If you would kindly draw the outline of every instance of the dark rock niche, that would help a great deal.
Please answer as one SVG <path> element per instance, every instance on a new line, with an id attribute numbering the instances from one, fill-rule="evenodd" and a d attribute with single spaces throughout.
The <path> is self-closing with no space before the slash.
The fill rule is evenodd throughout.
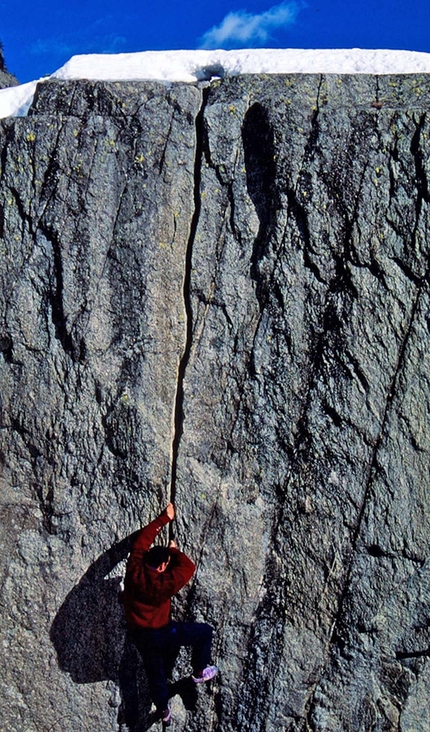
<path id="1" fill-rule="evenodd" d="M 131 534 L 174 496 L 178 511 L 176 539 L 198 562 L 197 574 L 176 605 L 177 616 L 209 620 L 216 629 L 215 655 L 222 672 L 215 684 L 192 699 L 181 680 L 189 668 L 186 653 L 177 660 L 173 706 L 175 730 L 330 732 L 428 732 L 430 679 L 429 502 L 429 161 L 429 79 L 415 76 L 384 77 L 295 75 L 226 78 L 207 87 L 150 83 L 48 82 L 40 85 L 28 118 L 4 120 L 0 127 L 0 234 L 1 312 L 0 335 L 2 583 L 2 719 L 9 732 L 94 729 L 125 730 L 126 712 L 133 710 L 135 732 L 148 728 L 145 678 L 127 640 L 117 596 Z"/>
<path id="2" fill-rule="evenodd" d="M 276 210 L 280 207 L 280 203 L 276 187 L 276 151 L 274 143 L 274 136 L 268 113 L 257 101 L 250 107 L 245 116 L 242 129 L 242 139 L 246 172 L 246 182 L 248 194 L 254 206 L 260 223 L 258 233 L 255 239 L 251 268 L 251 275 L 258 284 L 258 263 L 264 257 L 271 234 L 275 232 L 276 222 Z M 257 293 L 261 289 L 257 286 Z"/>

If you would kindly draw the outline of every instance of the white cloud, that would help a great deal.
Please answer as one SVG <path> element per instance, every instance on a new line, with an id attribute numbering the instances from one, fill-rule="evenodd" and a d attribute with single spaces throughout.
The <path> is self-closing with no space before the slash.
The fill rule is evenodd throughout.
<path id="1" fill-rule="evenodd" d="M 271 37 L 273 32 L 293 24 L 299 11 L 303 7 L 302 3 L 291 0 L 274 6 L 259 14 L 250 14 L 245 9 L 229 13 L 218 26 L 214 26 L 204 34 L 200 40 L 200 48 L 205 49 L 223 48 L 233 46 L 247 46 L 266 43 Z"/>

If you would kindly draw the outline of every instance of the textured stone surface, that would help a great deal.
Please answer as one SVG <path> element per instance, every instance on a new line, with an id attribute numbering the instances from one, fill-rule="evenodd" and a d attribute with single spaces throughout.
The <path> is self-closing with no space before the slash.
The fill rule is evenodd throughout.
<path id="1" fill-rule="evenodd" d="M 179 507 L 190 492 L 196 497 L 191 520 L 188 510 L 183 535 L 194 552 L 204 544 L 192 602 L 219 627 L 219 659 L 229 684 L 221 687 L 217 710 L 219 729 L 268 730 L 277 728 L 303 730 L 429 729 L 428 712 L 422 713 L 428 670 L 429 581 L 426 572 L 429 543 L 428 474 L 429 462 L 428 301 L 428 80 L 294 77 L 226 80 L 211 92 L 205 112 L 201 210 L 193 252 L 191 281 L 192 345 L 184 385 L 185 422 L 179 453 L 177 499 Z M 422 652 L 416 659 L 401 654 Z"/>
<path id="2" fill-rule="evenodd" d="M 8 87 L 17 85 L 18 81 L 8 70 L 6 66 L 1 45 L 0 43 L 0 89 Z"/>
<path id="3" fill-rule="evenodd" d="M 429 123 L 430 79 L 416 76 L 389 77 L 296 75 L 285 77 L 236 77 L 204 87 L 142 83 L 49 82 L 41 85 L 28 119 L 5 120 L 0 129 L 1 358 L 2 549 L 3 717 L 7 729 L 118 730 L 124 714 L 140 705 L 138 730 L 145 730 L 145 681 L 125 637 L 117 591 L 131 533 L 173 498 L 178 507 L 177 542 L 199 562 L 196 577 L 177 601 L 178 616 L 209 620 L 216 627 L 215 660 L 222 670 L 218 680 L 194 699 L 175 697 L 173 730 L 336 732 L 428 732 L 430 612 L 428 472 L 429 468 Z M 186 652 L 178 660 L 176 681 L 189 670 Z"/>
<path id="4" fill-rule="evenodd" d="M 201 100 L 195 88 L 185 86 L 167 91 L 163 85 L 91 85 L 84 83 L 72 85 L 53 84 L 47 91 L 46 114 L 39 113 L 44 99 L 37 99 L 32 117 L 3 123 L 0 222 L 2 275 L 1 395 L 2 401 L 2 512 L 5 531 L 2 554 L 7 579 L 2 601 L 9 661 L 2 683 L 16 701 L 3 715 L 9 730 L 48 729 L 62 717 L 61 729 L 82 729 L 82 721 L 116 730 L 118 668 L 125 641 L 116 581 L 105 577 L 112 567 L 111 555 L 99 558 L 116 540 L 124 538 L 168 499 L 177 372 L 184 345 L 183 279 L 185 258 L 194 204 L 195 117 Z"/>

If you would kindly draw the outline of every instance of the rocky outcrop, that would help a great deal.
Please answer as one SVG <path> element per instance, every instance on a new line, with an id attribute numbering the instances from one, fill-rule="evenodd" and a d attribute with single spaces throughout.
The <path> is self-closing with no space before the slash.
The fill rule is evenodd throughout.
<path id="1" fill-rule="evenodd" d="M 8 72 L 4 59 L 2 47 L 0 41 L 0 89 L 8 87 L 17 85 L 19 83 L 17 79 L 13 75 Z"/>
<path id="2" fill-rule="evenodd" d="M 173 730 L 335 732 L 428 730 L 430 620 L 428 475 L 429 471 L 429 328 L 428 323 L 429 79 L 412 76 L 389 77 L 296 75 L 237 77 L 200 86 L 147 83 L 47 82 L 40 85 L 28 118 L 5 120 L 1 126 L 0 232 L 2 289 L 1 357 L 2 551 L 2 633 L 6 659 L 2 681 L 6 729 L 119 730 L 134 715 L 134 730 L 145 730 L 148 707 L 144 676 L 126 636 L 117 592 L 132 533 L 172 498 L 178 507 L 177 542 L 198 562 L 196 577 L 178 599 L 176 615 L 210 621 L 216 629 L 215 658 L 221 669 L 219 680 L 194 699 L 179 681 L 189 668 L 186 653 L 177 662 Z"/>

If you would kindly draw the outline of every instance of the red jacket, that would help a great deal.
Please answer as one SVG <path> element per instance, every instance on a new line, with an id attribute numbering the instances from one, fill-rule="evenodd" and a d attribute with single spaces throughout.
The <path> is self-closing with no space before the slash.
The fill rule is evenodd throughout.
<path id="1" fill-rule="evenodd" d="M 171 597 L 175 594 L 189 581 L 195 570 L 195 565 L 187 556 L 176 548 L 170 548 L 171 559 L 165 571 L 161 573 L 144 563 L 145 554 L 162 528 L 169 522 L 168 516 L 163 512 L 161 515 L 140 531 L 134 543 L 127 563 L 125 579 L 124 602 L 126 620 L 132 628 L 159 628 L 167 625 L 170 621 Z"/>

